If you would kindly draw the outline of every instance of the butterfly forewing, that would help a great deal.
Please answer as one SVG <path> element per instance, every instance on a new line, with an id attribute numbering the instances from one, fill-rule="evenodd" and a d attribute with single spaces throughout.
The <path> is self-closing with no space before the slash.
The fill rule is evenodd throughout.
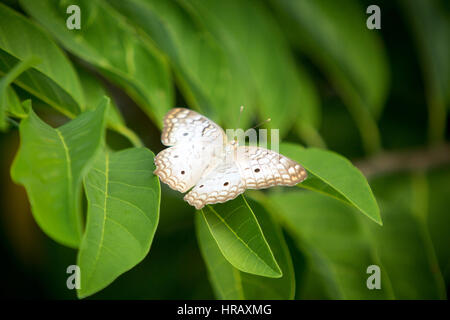
<path id="1" fill-rule="evenodd" d="M 220 143 L 222 146 L 225 142 L 225 134 L 219 126 L 209 119 L 192 110 L 181 108 L 176 108 L 169 111 L 164 118 L 163 125 L 163 130 L 161 140 L 164 145 L 169 146 L 173 146 L 182 143 L 211 143 L 215 144 Z"/>
<path id="2" fill-rule="evenodd" d="M 181 108 L 176 108 L 168 112 L 164 119 L 164 126 L 161 140 L 163 144 L 171 146 L 158 154 L 155 158 L 156 170 L 153 172 L 158 175 L 163 182 L 167 184 L 173 189 L 181 192 L 185 192 L 194 186 L 200 178 L 217 166 L 222 155 L 225 139 L 225 135 L 222 129 L 216 124 L 207 118 L 192 110 Z"/>
<path id="3" fill-rule="evenodd" d="M 278 185 L 281 186 L 293 186 L 305 180 L 307 176 L 306 170 L 300 164 L 274 151 L 259 147 L 251 146 L 243 146 L 237 148 L 236 163 L 240 171 L 241 177 L 244 182 L 246 189 L 262 189 Z"/>

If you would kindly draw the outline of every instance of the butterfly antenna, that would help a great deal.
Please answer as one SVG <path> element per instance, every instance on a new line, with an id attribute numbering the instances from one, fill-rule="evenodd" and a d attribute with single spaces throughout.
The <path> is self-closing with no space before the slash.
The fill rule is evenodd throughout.
<path id="1" fill-rule="evenodd" d="M 237 128 L 241 127 L 240 126 L 241 118 L 242 112 L 243 114 L 244 106 L 242 105 L 241 104 L 240 109 L 238 120 L 238 124 Z M 234 139 L 237 143 L 237 138 L 235 135 Z"/>
<path id="2" fill-rule="evenodd" d="M 254 129 L 263 125 L 271 121 L 271 118 L 269 118 L 264 121 L 251 128 L 248 129 L 244 132 L 250 131 L 248 130 Z"/>
<path id="3" fill-rule="evenodd" d="M 241 107 L 240 105 L 240 110 L 238 120 L 238 124 L 237 128 L 241 127 L 240 126 L 241 116 L 243 112 L 244 108 L 243 104 Z"/>

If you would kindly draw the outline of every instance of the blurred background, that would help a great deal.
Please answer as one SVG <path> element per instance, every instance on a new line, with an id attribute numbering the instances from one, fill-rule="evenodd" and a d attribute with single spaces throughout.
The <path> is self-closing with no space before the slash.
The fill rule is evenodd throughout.
<path id="1" fill-rule="evenodd" d="M 113 100 L 128 126 L 155 154 L 161 150 L 160 129 L 162 116 L 170 107 L 185 106 L 199 110 L 225 127 L 236 126 L 240 105 L 246 105 L 243 122 L 247 128 L 269 117 L 273 119 L 270 127 L 279 128 L 282 140 L 333 150 L 351 160 L 368 178 L 381 208 L 385 231 L 394 240 L 386 245 L 398 244 L 392 252 L 409 252 L 408 258 L 395 260 L 391 278 L 399 277 L 397 299 L 446 299 L 450 285 L 450 149 L 449 145 L 450 27 L 450 2 L 443 0 L 378 1 L 354 0 L 337 1 L 327 0 L 208 1 L 192 0 L 161 1 L 141 0 L 119 1 L 8 1 L 2 3 L 38 24 L 66 53 L 83 84 L 99 85 Z M 0 244 L 1 296 L 19 298 L 76 299 L 76 294 L 66 288 L 66 266 L 76 263 L 76 251 L 57 244 L 44 234 L 35 223 L 24 188 L 13 183 L 9 172 L 19 141 L 17 128 L 12 122 L 0 136 Z M 138 265 L 118 278 L 113 284 L 89 298 L 100 299 L 214 299 L 194 231 L 194 209 L 182 201 L 182 195 L 162 185 L 160 221 L 149 255 Z M 297 299 L 335 298 L 317 288 L 310 289 L 307 255 L 294 245 L 290 235 L 285 233 L 296 271 Z M 19 86 L 13 86 L 20 99 L 32 98 L 34 108 L 45 121 L 53 125 L 64 123 L 68 119 Z M 65 30 L 66 9 L 69 4 L 78 4 L 81 9 L 81 30 Z M 381 9 L 381 29 L 369 30 L 366 25 L 368 6 L 375 4 Z M 106 134 L 110 145 L 118 149 L 130 146 L 129 141 L 113 129 Z M 129 49 L 135 55 L 129 62 Z"/>

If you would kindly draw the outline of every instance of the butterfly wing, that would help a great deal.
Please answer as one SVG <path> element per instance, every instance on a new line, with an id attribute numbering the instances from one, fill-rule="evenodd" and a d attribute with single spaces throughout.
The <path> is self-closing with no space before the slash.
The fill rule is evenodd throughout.
<path id="1" fill-rule="evenodd" d="M 201 209 L 207 204 L 222 203 L 235 198 L 245 191 L 245 185 L 239 172 L 239 169 L 235 163 L 231 162 L 226 163 L 222 162 L 207 175 L 199 181 L 196 185 L 189 193 L 185 195 L 184 200 L 197 209 Z"/>
<path id="2" fill-rule="evenodd" d="M 221 143 L 221 145 L 226 144 L 226 136 L 222 128 L 211 120 L 190 109 L 182 108 L 173 108 L 165 116 L 163 122 L 163 129 L 161 139 L 162 143 L 167 146 L 172 146 L 184 143 L 200 142 L 211 143 Z"/>
<path id="3" fill-rule="evenodd" d="M 293 186 L 301 182 L 307 178 L 306 170 L 298 163 L 274 151 L 259 147 L 251 146 L 243 146 L 237 148 L 236 164 L 238 168 L 242 179 L 247 189 L 262 189 L 274 186 Z"/>
<path id="4" fill-rule="evenodd" d="M 196 185 L 184 198 L 189 204 L 199 209 L 208 204 L 222 203 L 235 198 L 247 189 L 262 189 L 278 185 L 293 186 L 303 181 L 307 176 L 306 170 L 298 163 L 288 158 L 273 151 L 257 147 L 238 147 L 236 153 L 232 158 L 228 158 L 223 161 L 206 176 L 199 181 Z"/>
<path id="5" fill-rule="evenodd" d="M 181 192 L 185 192 L 195 185 L 200 178 L 217 165 L 218 158 L 222 156 L 224 142 L 226 141 L 226 136 L 222 129 L 216 124 L 207 118 L 192 110 L 181 108 L 175 108 L 168 112 L 164 119 L 164 126 L 161 140 L 164 145 L 172 146 L 160 152 L 155 158 L 156 170 L 153 172 L 160 177 L 161 181 L 167 184 L 173 189 Z"/>

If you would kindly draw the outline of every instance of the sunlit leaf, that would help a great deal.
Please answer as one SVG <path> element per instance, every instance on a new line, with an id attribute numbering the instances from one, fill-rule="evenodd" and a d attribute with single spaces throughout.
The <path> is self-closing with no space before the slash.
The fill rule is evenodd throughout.
<path id="1" fill-rule="evenodd" d="M 222 204 L 210 205 L 205 206 L 200 212 L 211 234 L 215 240 L 221 252 L 228 262 L 238 269 L 245 272 L 272 278 L 278 278 L 282 276 L 282 272 L 266 239 L 255 215 L 243 196 L 240 196 L 236 199 Z"/>
<path id="2" fill-rule="evenodd" d="M 75 119 L 58 128 L 53 128 L 46 124 L 31 110 L 28 117 L 23 120 L 20 125 L 20 147 L 11 169 L 11 174 L 14 181 L 25 186 L 31 205 L 32 212 L 36 221 L 43 231 L 56 241 L 68 246 L 77 247 L 82 236 L 82 224 L 80 208 L 81 184 L 83 176 L 101 144 L 104 133 L 104 119 L 108 102 L 106 98 L 95 110 L 86 112 Z"/>
<path id="3" fill-rule="evenodd" d="M 153 173 L 154 167 L 152 152 L 144 148 L 132 148 L 113 153 L 109 152 L 101 152 L 95 162 L 84 181 L 88 202 L 87 226 L 82 241 L 77 261 L 81 271 L 81 287 L 78 291 L 78 297 L 83 298 L 93 294 L 111 283 L 121 274 L 129 270 L 142 260 L 148 253 L 159 220 L 160 191 L 159 180 Z"/>
<path id="4" fill-rule="evenodd" d="M 298 186 L 325 194 L 338 199 L 355 207 L 361 212 L 377 223 L 382 224 L 380 213 L 376 200 L 366 179 L 358 169 L 352 165 L 350 161 L 339 155 L 330 151 L 312 148 L 304 148 L 298 145 L 283 142 L 280 146 L 280 150 L 282 154 L 300 163 L 308 172 L 308 178 Z"/>
<path id="5" fill-rule="evenodd" d="M 291 259 L 280 228 L 265 209 L 255 201 L 249 200 L 249 203 L 264 233 L 265 238 L 270 246 L 283 274 L 281 278 L 275 279 L 259 276 L 240 271 L 231 265 L 224 257 L 217 243 L 209 230 L 207 223 L 200 213 L 196 215 L 196 228 L 199 245 L 208 268 L 209 272 L 209 276 L 215 291 L 217 297 L 221 299 L 292 299 L 294 294 L 295 285 L 294 276 Z"/>

